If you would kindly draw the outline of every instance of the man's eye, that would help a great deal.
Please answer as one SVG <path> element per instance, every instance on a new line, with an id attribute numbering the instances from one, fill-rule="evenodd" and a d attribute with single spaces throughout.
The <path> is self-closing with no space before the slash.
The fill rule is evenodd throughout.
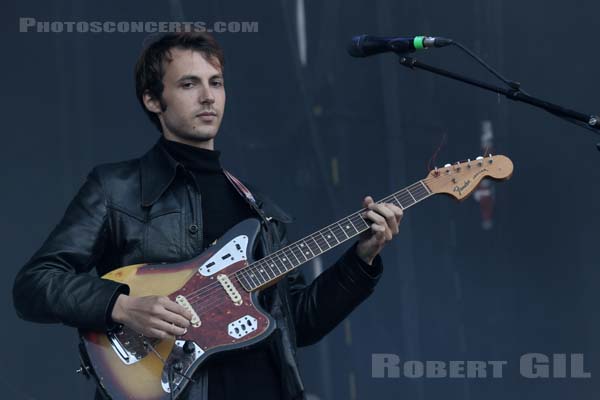
<path id="1" fill-rule="evenodd" d="M 184 84 L 183 82 L 182 87 L 187 88 L 191 88 L 195 85 L 191 82 L 187 82 L 185 83 Z"/>
<path id="2" fill-rule="evenodd" d="M 214 81 L 213 80 L 212 85 L 216 87 L 220 87 L 223 86 L 223 82 L 221 81 Z"/>

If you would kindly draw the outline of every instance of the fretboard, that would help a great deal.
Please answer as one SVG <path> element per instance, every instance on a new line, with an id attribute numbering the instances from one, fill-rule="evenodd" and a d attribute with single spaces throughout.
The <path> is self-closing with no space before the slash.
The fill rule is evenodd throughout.
<path id="1" fill-rule="evenodd" d="M 248 291 L 252 291 L 269 284 L 307 262 L 370 229 L 371 222 L 366 220 L 361 216 L 367 209 L 362 209 L 346 217 L 271 254 L 253 263 L 236 273 L 237 278 L 243 287 Z M 377 202 L 380 203 L 391 203 L 404 210 L 433 194 L 422 180 Z"/>

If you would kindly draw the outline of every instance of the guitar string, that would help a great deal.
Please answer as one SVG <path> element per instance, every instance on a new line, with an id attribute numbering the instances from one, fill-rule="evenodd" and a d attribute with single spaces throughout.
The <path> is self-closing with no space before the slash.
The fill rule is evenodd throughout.
<path id="1" fill-rule="evenodd" d="M 202 314 L 219 306 L 230 301 L 229 297 L 224 296 L 220 296 L 210 300 L 213 300 L 209 302 L 204 301 L 201 307 L 194 310 L 198 313 Z M 197 296 L 196 299 L 200 297 L 206 298 L 211 297 L 215 294 L 214 291 L 212 293 L 208 293 L 203 296 Z M 417 201 L 419 202 L 431 196 L 434 193 L 429 193 L 427 196 Z M 345 241 L 339 242 L 336 245 L 329 247 L 332 248 L 344 242 Z M 197 304 L 200 302 L 197 300 L 190 304 Z M 392 197 L 396 195 L 394 195 L 387 197 Z M 417 203 L 415 202 L 411 206 Z M 235 273 L 240 272 L 239 270 Z M 380 201 L 384 201 L 384 199 Z M 304 262 L 300 263 L 303 264 Z"/>
<path id="2" fill-rule="evenodd" d="M 302 239 L 293 243 L 246 267 L 226 276 L 230 277 L 233 275 L 241 282 L 240 276 L 242 276 L 253 286 L 255 285 L 254 280 L 250 279 L 250 274 L 258 272 L 262 267 L 264 272 L 265 261 L 267 257 L 273 258 L 273 256 L 282 255 L 285 257 L 291 258 L 285 255 L 285 250 L 289 251 L 294 257 L 300 261 L 293 250 L 291 248 L 299 246 L 296 243 L 305 242 L 309 239 L 311 239 L 316 242 L 317 246 L 320 247 L 318 242 L 314 237 L 318 235 L 322 236 L 323 241 L 329 248 L 316 255 L 314 251 L 308 246 L 309 249 L 313 255 L 307 259 L 303 252 L 302 257 L 306 259 L 306 260 L 299 263 L 295 268 L 316 257 L 343 242 L 363 232 L 358 232 L 337 243 L 332 247 L 323 236 L 321 232 L 332 227 L 337 227 L 341 229 L 340 221 L 346 220 L 350 220 L 358 216 L 363 222 L 367 223 L 360 214 L 367 209 L 363 209 L 350 215 L 310 235 L 306 236 L 306 240 Z M 407 203 L 413 200 L 413 203 L 404 208 L 407 208 L 428 197 L 433 194 L 428 187 L 420 184 L 430 182 L 434 180 L 438 180 L 441 177 L 446 177 L 446 175 L 439 175 L 441 176 L 426 178 L 417 182 L 386 197 L 377 202 L 378 203 L 388 202 L 388 198 L 393 203 L 402 203 L 403 201 Z M 198 299 L 208 294 L 207 291 L 213 291 L 223 287 L 219 282 L 214 282 L 202 288 L 192 292 L 186 296 L 190 302 L 194 304 L 198 303 Z M 410 192 L 410 190 L 415 191 L 415 189 L 428 192 L 425 196 L 415 202 L 414 196 Z M 286 270 L 285 272 L 281 273 L 276 277 L 278 277 L 290 271 Z M 399 202 L 396 198 L 400 198 Z M 259 284 L 260 287 L 260 280 L 258 280 Z M 283 267 L 285 270 L 285 263 Z M 273 277 L 268 280 L 274 279 Z M 278 265 L 277 268 L 279 270 Z"/>
<path id="3" fill-rule="evenodd" d="M 201 297 L 205 299 L 212 296 L 214 294 L 214 290 L 210 293 L 206 293 L 201 296 L 196 296 L 193 301 L 190 301 L 190 304 L 195 304 L 202 303 L 201 307 L 194 310 L 198 313 L 202 313 L 217 306 L 218 306 L 224 302 L 229 301 L 229 297 L 223 296 L 217 297 L 216 299 L 210 302 L 202 301 L 197 300 Z M 336 244 L 330 248 L 336 247 L 337 245 L 342 244 L 346 240 L 340 241 Z M 305 261 L 300 264 L 295 267 L 305 263 Z M 425 197 L 420 200 L 423 200 L 427 197 Z"/>
<path id="4" fill-rule="evenodd" d="M 246 290 L 240 279 L 244 277 L 247 283 L 250 282 L 252 287 L 256 284 L 250 275 L 260 271 L 264 273 L 265 263 L 273 261 L 274 256 L 278 257 L 282 254 L 285 261 L 285 258 L 291 259 L 285 252 L 291 253 L 300 263 L 294 267 L 292 262 L 293 269 L 303 264 L 343 242 L 363 232 L 358 232 L 349 237 L 346 233 L 343 233 L 348 237 L 340 242 L 336 237 L 337 242 L 333 247 L 328 243 L 321 232 L 331 227 L 336 227 L 342 231 L 340 222 L 345 219 L 350 220 L 358 216 L 366 223 L 360 214 L 367 209 L 363 209 L 355 213 L 334 223 L 307 237 L 315 242 L 320 248 L 318 241 L 313 238 L 317 235 L 322 235 L 323 243 L 330 247 L 316 255 L 309 245 L 308 247 L 312 255 L 307 258 L 303 252 L 302 256 L 305 260 L 301 261 L 294 251 L 294 247 L 298 250 L 298 243 L 305 242 L 309 239 L 300 240 L 289 245 L 268 256 L 272 259 L 268 261 L 264 258 L 240 270 L 228 275 L 229 276 L 234 275 Z M 432 195 L 429 190 L 418 183 L 430 181 L 440 177 L 435 177 L 422 180 L 415 183 L 381 200 L 377 203 L 385 202 L 389 199 L 393 203 L 410 202 L 411 199 L 414 203 L 406 207 L 416 204 L 413 199 L 414 197 L 410 194 L 410 190 L 415 190 L 414 186 L 418 186 L 418 189 L 427 191 L 426 195 L 417 201 L 418 202 Z M 216 282 L 190 293 L 188 300 L 191 304 L 197 304 L 200 298 L 206 297 L 212 291 L 218 290 L 223 287 L 220 283 Z M 282 273 L 276 261 L 271 263 L 271 266 L 276 265 L 280 275 L 275 275 L 272 279 L 267 272 L 269 280 L 262 283 L 263 284 L 282 275 L 289 272 L 282 262 L 285 272 Z M 257 279 L 259 283 L 257 287 L 261 286 L 261 281 Z M 276 272 L 271 268 L 272 273 Z"/>
<path id="5" fill-rule="evenodd" d="M 231 301 L 229 297 L 225 296 L 219 296 L 214 300 L 210 302 L 203 302 L 200 308 L 194 310 L 198 313 L 203 313 L 210 310 L 215 308 L 224 303 Z M 214 290 L 212 293 L 206 295 L 200 296 L 204 298 L 210 297 L 214 294 Z M 195 300 L 194 302 L 190 302 L 190 304 L 197 304 L 200 302 Z M 336 243 L 338 244 L 330 247 L 331 248 L 335 247 L 339 244 L 343 243 L 344 241 Z M 423 200 L 431 195 L 423 198 L 419 201 Z"/>
<path id="6" fill-rule="evenodd" d="M 295 246 L 297 247 L 299 242 L 306 242 L 309 238 L 313 240 L 320 247 L 318 241 L 312 237 L 332 226 L 336 226 L 343 232 L 340 225 L 339 221 L 332 224 L 327 227 L 323 228 L 319 231 L 307 236 L 306 239 L 301 239 L 271 254 L 240 270 L 230 274 L 228 276 L 234 275 L 239 280 L 239 275 L 246 274 L 245 279 L 253 285 L 255 284 L 252 279 L 248 276 L 250 272 L 251 273 L 257 272 L 259 269 L 265 266 L 259 264 L 265 264 L 265 260 L 268 258 L 273 258 L 273 256 L 280 253 L 284 253 L 286 250 L 293 254 L 296 259 L 300 260 L 290 248 Z M 215 282 L 208 285 L 196 291 L 190 293 L 185 297 L 188 297 L 188 300 L 197 299 L 199 294 L 212 286 L 217 288 L 222 286 L 219 282 Z M 333 246 L 329 245 L 326 239 L 323 236 L 323 243 L 327 243 L 330 249 L 331 248 L 352 238 L 356 236 L 362 232 L 355 228 L 356 233 L 340 241 Z M 341 221 L 346 219 L 350 220 L 356 217 L 362 218 L 363 222 L 367 223 L 364 219 L 360 214 L 367 209 L 363 209 L 347 217 L 340 220 Z M 309 250 L 311 250 L 312 257 L 304 261 L 303 261 L 298 265 L 303 264 L 309 260 L 320 255 L 329 250 L 329 248 L 315 255 L 315 251 L 314 251 L 308 246 Z M 406 193 L 402 193 L 401 195 L 395 197 L 405 196 L 400 199 L 405 201 L 410 200 L 412 201 L 412 197 Z M 385 202 L 389 197 L 393 201 L 394 194 L 387 197 L 379 201 L 378 203 Z M 284 274 L 290 271 L 286 270 L 285 272 L 277 271 L 283 275 Z M 306 257 L 303 252 L 303 257 L 306 259 Z M 289 259 L 290 257 L 283 255 Z M 283 265 L 284 270 L 286 265 Z M 427 198 L 428 196 L 431 194 L 427 194 Z M 279 269 L 278 265 L 277 267 L 278 271 Z M 272 272 L 276 272 L 273 269 Z M 348 236 L 345 232 L 344 234 Z M 368 229 L 368 227 L 364 230 Z"/>
<path id="7" fill-rule="evenodd" d="M 266 258 L 267 259 L 271 258 L 279 253 L 282 254 L 289 259 L 291 257 L 285 256 L 285 251 L 294 252 L 290 248 L 297 245 L 304 240 L 300 240 L 289 245 L 254 263 L 250 266 L 245 267 L 245 268 L 230 274 L 235 276 L 242 287 L 245 288 L 241 281 L 241 277 L 244 276 L 247 282 L 252 282 L 252 285 L 255 285 L 254 281 L 250 278 L 249 274 L 254 272 L 261 268 L 265 267 Z M 194 292 L 192 292 L 193 296 L 187 295 L 186 296 L 190 304 L 197 304 L 203 299 L 212 293 L 210 292 L 219 291 L 223 287 L 220 283 L 214 282 Z M 295 256 L 300 263 L 293 268 L 300 266 L 309 260 L 340 244 L 361 233 L 357 228 L 356 230 L 357 233 L 341 241 L 338 240 L 334 246 L 329 245 L 329 249 L 316 254 L 315 251 L 311 251 L 312 256 L 308 258 L 304 256 L 305 261 L 300 262 L 297 256 Z M 288 271 L 283 264 L 284 273 L 279 270 L 280 275 L 285 275 Z M 323 237 L 324 243 L 327 243 Z"/>
<path id="8" fill-rule="evenodd" d="M 412 200 L 414 202 L 405 208 L 407 208 L 432 195 L 428 187 L 423 185 L 418 185 L 421 183 L 425 183 L 437 180 L 441 177 L 453 177 L 456 175 L 444 175 L 440 172 L 440 175 L 436 177 L 434 176 L 418 181 L 407 187 L 393 194 L 388 196 L 377 202 L 378 203 L 387 202 L 388 198 L 393 203 L 402 203 L 403 200 L 408 201 Z M 317 246 L 320 247 L 318 242 L 313 237 L 317 235 L 322 235 L 323 243 L 328 245 L 329 248 L 315 256 L 314 251 L 308 247 L 313 256 L 308 258 L 303 253 L 302 256 L 306 261 L 300 261 L 295 252 L 291 249 L 295 244 L 296 248 L 298 243 L 306 240 L 300 240 L 289 245 L 267 256 L 273 258 L 274 255 L 283 255 L 284 257 L 291 258 L 285 255 L 286 250 L 294 256 L 300 263 L 294 267 L 292 262 L 293 269 L 303 264 L 334 247 L 363 232 L 357 233 L 340 241 L 336 239 L 337 243 L 332 247 L 323 236 L 321 232 L 330 228 L 331 227 L 336 227 L 341 228 L 340 221 L 349 220 L 358 216 L 366 223 L 360 214 L 367 209 L 363 209 L 350 215 L 306 237 L 307 239 L 311 239 L 316 242 Z M 235 276 L 241 284 L 240 276 L 243 275 L 247 282 L 250 282 L 255 285 L 254 281 L 249 278 L 249 274 L 257 272 L 262 268 L 263 273 L 266 257 L 246 267 L 227 276 L 235 275 Z M 200 297 L 206 297 L 209 291 L 219 290 L 218 289 L 223 286 L 218 282 L 214 282 L 214 283 L 207 285 L 202 288 L 192 292 L 185 297 L 190 296 L 187 300 L 194 299 L 193 304 L 197 304 Z M 414 196 L 410 193 L 410 189 L 415 190 L 414 186 L 418 186 L 418 189 L 428 191 L 427 195 L 415 202 Z M 282 275 L 276 275 L 276 277 L 287 274 L 288 270 L 282 273 L 277 265 L 278 272 Z M 401 201 L 397 201 L 394 197 L 398 197 Z M 262 283 L 264 284 L 275 278 L 269 278 L 269 281 Z M 285 263 L 282 267 L 286 270 Z M 260 280 L 258 280 L 259 284 L 260 287 Z M 437 171 L 444 171 L 443 169 Z"/>

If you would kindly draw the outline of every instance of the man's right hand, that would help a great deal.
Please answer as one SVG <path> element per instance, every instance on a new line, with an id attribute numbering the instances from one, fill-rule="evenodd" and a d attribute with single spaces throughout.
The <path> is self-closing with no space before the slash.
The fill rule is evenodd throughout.
<path id="1" fill-rule="evenodd" d="M 180 305 L 174 302 L 165 296 L 156 296 L 134 297 L 122 294 L 118 296 L 111 314 L 113 321 L 124 325 L 147 337 L 152 338 L 167 339 L 186 334 L 192 316 L 190 312 Z"/>

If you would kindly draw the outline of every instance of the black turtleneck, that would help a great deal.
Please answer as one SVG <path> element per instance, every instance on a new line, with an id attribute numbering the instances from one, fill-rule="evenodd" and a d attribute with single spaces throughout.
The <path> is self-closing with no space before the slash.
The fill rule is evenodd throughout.
<path id="1" fill-rule="evenodd" d="M 203 229 L 203 240 L 204 248 L 220 237 L 233 226 L 244 219 L 256 216 L 247 202 L 238 193 L 223 172 L 220 161 L 220 151 L 203 149 L 177 142 L 167 140 L 162 137 L 161 143 L 171 156 L 192 173 L 201 196 Z"/>
<path id="2" fill-rule="evenodd" d="M 205 248 L 236 224 L 244 219 L 256 216 L 250 206 L 227 179 L 220 164 L 220 152 L 215 150 L 207 150 L 167 140 L 162 137 L 160 142 L 170 155 L 192 173 L 201 196 L 203 229 L 203 244 Z M 237 400 L 245 398 L 254 398 L 268 400 L 281 399 L 281 375 L 269 353 L 267 344 L 264 342 L 253 349 L 226 353 L 218 358 L 209 360 L 206 366 L 209 375 L 208 400 Z M 195 398 L 194 385 L 190 385 L 189 399 Z"/>

